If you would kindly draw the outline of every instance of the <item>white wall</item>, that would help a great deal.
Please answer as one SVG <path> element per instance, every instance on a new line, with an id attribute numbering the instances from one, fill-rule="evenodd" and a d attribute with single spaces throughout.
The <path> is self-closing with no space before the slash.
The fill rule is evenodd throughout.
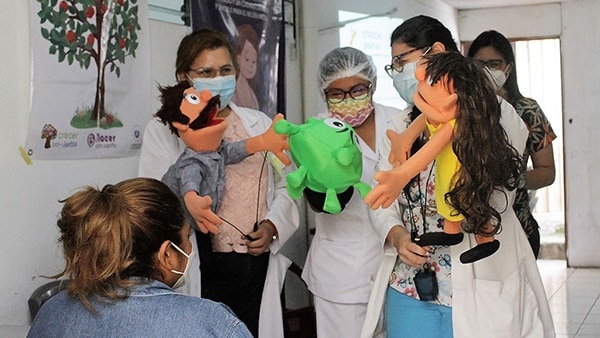
<path id="1" fill-rule="evenodd" d="M 570 266 L 579 267 L 600 267 L 600 258 L 598 247 L 600 240 L 600 209 L 595 203 L 600 200 L 600 176 L 597 171 L 600 166 L 600 153 L 598 149 L 600 142 L 600 134 L 596 128 L 600 123 L 600 115 L 597 110 L 600 105 L 600 81 L 597 58 L 600 53 L 600 25 L 596 17 L 600 10 L 600 2 L 593 0 L 568 1 L 562 4 L 562 23 L 561 44 L 563 79 L 563 127 L 565 160 L 566 230 L 567 259 Z"/>
<path id="2" fill-rule="evenodd" d="M 600 209 L 593 203 L 600 199 L 598 168 L 600 164 L 600 152 L 596 149 L 600 143 L 600 135 L 595 128 L 600 122 L 600 115 L 596 113 L 600 103 L 597 55 L 600 53 L 600 26 L 596 17 L 600 10 L 600 2 L 593 0 L 577 0 L 553 4 L 481 10 L 467 10 L 459 12 L 459 29 L 462 40 L 473 40 L 482 30 L 495 29 L 503 33 L 509 38 L 559 37 L 561 41 L 563 104 L 563 130 L 557 132 L 564 138 L 565 186 L 565 212 L 567 261 L 570 267 L 600 267 L 600 255 L 594 254 L 600 241 Z"/>
<path id="3" fill-rule="evenodd" d="M 467 10 L 463 10 L 459 11 L 459 30 L 462 41 L 473 41 L 483 30 L 496 30 L 510 38 L 533 38 L 556 37 L 560 35 L 561 31 L 561 6 L 558 2 L 550 4 L 527 6 L 495 8 L 491 9 Z M 535 18 L 535 24 L 532 24 L 532 18 Z"/>

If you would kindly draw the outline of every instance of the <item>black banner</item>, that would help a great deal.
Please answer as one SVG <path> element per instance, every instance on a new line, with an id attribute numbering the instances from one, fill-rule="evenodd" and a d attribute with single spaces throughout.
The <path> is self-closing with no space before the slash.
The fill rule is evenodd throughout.
<path id="1" fill-rule="evenodd" d="M 222 32 L 228 36 L 233 47 L 234 53 L 233 57 L 238 64 L 237 75 L 236 92 L 232 101 L 240 106 L 260 110 L 272 117 L 278 112 L 285 113 L 284 81 L 278 81 L 283 80 L 285 55 L 284 50 L 284 45 L 283 13 L 282 0 L 192 0 L 190 9 L 193 30 L 209 28 Z"/>

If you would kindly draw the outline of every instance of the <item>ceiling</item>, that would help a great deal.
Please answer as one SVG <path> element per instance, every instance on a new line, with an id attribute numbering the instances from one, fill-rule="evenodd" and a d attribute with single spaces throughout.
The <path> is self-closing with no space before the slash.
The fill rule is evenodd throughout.
<path id="1" fill-rule="evenodd" d="M 482 8 L 503 7 L 507 7 L 529 5 L 561 2 L 567 0 L 442 0 L 457 9 L 478 9 Z"/>

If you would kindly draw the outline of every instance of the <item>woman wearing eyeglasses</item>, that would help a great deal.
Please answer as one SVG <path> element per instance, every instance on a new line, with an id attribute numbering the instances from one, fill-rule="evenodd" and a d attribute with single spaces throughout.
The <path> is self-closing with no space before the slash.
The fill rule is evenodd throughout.
<path id="1" fill-rule="evenodd" d="M 185 293 L 225 303 L 246 325 L 255 337 L 283 337 L 283 329 L 279 296 L 287 267 L 292 262 L 278 252 L 299 226 L 299 218 L 296 204 L 289 196 L 285 188 L 285 180 L 277 159 L 259 153 L 248 157 L 239 163 L 225 166 L 226 185 L 216 214 L 237 227 L 224 223 L 219 224 L 219 234 L 214 236 L 204 235 L 196 228 L 194 244 L 201 262 L 194 263 L 196 273 L 190 275 L 191 287 Z M 261 134 L 268 129 L 272 121 L 267 115 L 259 111 L 239 106 L 231 102 L 236 88 L 236 66 L 231 45 L 224 35 L 213 30 L 203 29 L 188 34 L 180 43 L 175 64 L 176 81 L 186 81 L 198 91 L 208 90 L 214 95 L 221 95 L 221 105 L 217 116 L 226 120 L 228 124 L 223 137 L 227 142 L 233 142 Z M 139 176 L 161 178 L 186 147 L 160 120 L 151 120 L 145 129 L 139 164 Z M 249 236 L 243 236 L 239 231 Z"/>
<path id="2" fill-rule="evenodd" d="M 491 30 L 482 33 L 474 40 L 469 49 L 467 56 L 487 68 L 495 84 L 499 89 L 498 94 L 502 96 L 512 105 L 528 127 L 529 135 L 523 161 L 523 171 L 513 207 L 527 236 L 536 259 L 540 249 L 540 235 L 538 223 L 532 215 L 528 190 L 534 190 L 553 184 L 555 177 L 555 166 L 553 152 L 552 141 L 557 137 L 541 108 L 535 100 L 523 96 L 520 91 L 518 85 L 514 53 L 510 42 L 499 32 Z M 533 168 L 527 171 L 527 164 L 530 157 Z"/>
<path id="3" fill-rule="evenodd" d="M 315 213 L 316 234 L 312 240 L 302 276 L 313 294 L 317 320 L 317 337 L 359 337 L 365 315 L 373 278 L 382 256 L 382 242 L 373 229 L 368 216 L 368 210 L 359 193 L 351 187 L 348 192 L 350 196 L 344 194 L 346 203 L 341 213 L 335 214 L 320 212 Z M 373 94 L 376 88 L 376 69 L 370 57 L 359 50 L 351 47 L 333 49 L 320 62 L 318 76 L 318 86 L 321 96 L 327 104 L 327 112 L 318 116 L 337 118 L 351 125 L 355 130 L 362 155 L 363 171 L 361 181 L 371 183 L 378 157 L 379 148 L 384 137 L 387 123 L 399 110 L 373 102 Z M 309 204 L 312 197 L 306 194 Z M 323 204 L 314 203 L 315 207 Z"/>
<path id="4" fill-rule="evenodd" d="M 384 255 L 375 280 L 361 337 L 433 337 L 438 338 L 461 337 L 548 337 L 553 335 L 552 323 L 546 297 L 536 264 L 522 232 L 516 223 L 514 215 L 504 218 L 504 212 L 513 212 L 505 208 L 497 211 L 503 215 L 502 232 L 496 235 L 501 244 L 497 254 L 470 264 L 462 264 L 458 258 L 460 254 L 476 244 L 471 233 L 459 244 L 452 246 L 429 245 L 421 247 L 416 243 L 422 234 L 443 231 L 443 217 L 437 212 L 435 192 L 435 161 L 425 168 L 406 185 L 395 203 L 388 208 L 381 208 L 371 211 L 371 218 L 378 234 L 385 242 Z M 400 133 L 422 113 L 412 103 L 418 82 L 414 74 L 417 67 L 426 65 L 424 55 L 459 51 L 449 30 L 436 19 L 422 15 L 408 19 L 395 29 L 391 36 L 391 61 L 386 70 L 393 80 L 393 84 L 402 99 L 410 106 L 391 120 L 390 129 Z M 512 107 L 504 100 L 500 100 L 502 125 L 511 140 L 525 140 L 527 130 Z M 387 137 L 381 148 L 378 170 L 391 170 L 394 166 L 389 162 L 390 142 Z M 428 141 L 429 135 L 424 134 L 414 143 L 410 152 L 402 155 L 406 159 Z"/>

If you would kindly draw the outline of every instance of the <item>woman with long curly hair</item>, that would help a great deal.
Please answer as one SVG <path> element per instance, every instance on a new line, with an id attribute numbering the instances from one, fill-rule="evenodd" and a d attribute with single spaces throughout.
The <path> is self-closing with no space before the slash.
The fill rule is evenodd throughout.
<path id="1" fill-rule="evenodd" d="M 423 112 L 403 134 L 392 134 L 392 155 L 398 165 L 393 170 L 376 174 L 375 178 L 379 183 L 365 200 L 373 207 L 388 206 L 400 195 L 405 185 L 424 167 L 433 160 L 437 161 L 435 181 L 438 212 L 444 217 L 444 232 L 429 232 L 415 239 L 419 245 L 455 245 L 463 240 L 462 230 L 475 234 L 478 245 L 461 255 L 461 262 L 470 263 L 489 256 L 498 250 L 499 242 L 492 237 L 500 230 L 501 214 L 490 205 L 490 198 L 493 192 L 502 188 L 515 190 L 520 171 L 520 155 L 511 144 L 505 131 L 500 123 L 501 111 L 494 89 L 481 68 L 458 53 L 440 53 L 423 57 L 426 63 L 416 70 L 415 75 L 419 81 L 414 99 L 416 106 Z M 426 129 L 430 135 L 430 141 L 408 159 L 403 158 L 414 142 Z"/>

